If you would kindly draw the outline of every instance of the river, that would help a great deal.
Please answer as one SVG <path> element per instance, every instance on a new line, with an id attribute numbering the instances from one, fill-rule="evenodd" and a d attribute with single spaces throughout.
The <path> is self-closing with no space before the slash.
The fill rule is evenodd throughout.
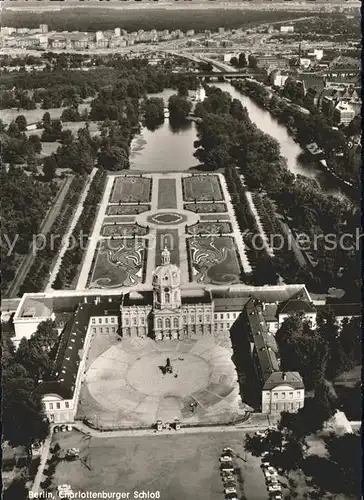
<path id="1" fill-rule="evenodd" d="M 132 141 L 130 158 L 131 170 L 154 171 L 160 171 L 187 170 L 194 166 L 197 166 L 198 162 L 193 155 L 195 150 L 193 143 L 197 139 L 195 123 L 189 122 L 184 127 L 176 129 L 172 128 L 167 118 L 162 125 L 153 132 L 143 127 L 141 133 Z M 238 91 L 230 83 L 215 83 L 221 90 L 229 92 L 233 98 L 239 99 L 247 109 L 251 120 L 264 132 L 270 135 L 279 142 L 282 156 L 286 159 L 288 169 L 295 174 L 300 174 L 318 181 L 322 189 L 329 193 L 340 197 L 344 196 L 334 178 L 320 169 L 316 163 L 303 164 L 297 159 L 303 150 L 293 139 L 289 134 L 286 127 L 282 125 L 265 110 L 259 107 L 247 96 Z M 165 89 L 162 93 L 153 94 L 153 97 L 163 97 L 167 106 L 168 98 L 176 92 L 170 89 Z"/>

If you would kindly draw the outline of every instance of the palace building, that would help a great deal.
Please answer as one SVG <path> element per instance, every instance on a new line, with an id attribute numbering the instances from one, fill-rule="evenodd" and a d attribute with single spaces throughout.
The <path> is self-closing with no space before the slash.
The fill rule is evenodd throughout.
<path id="1" fill-rule="evenodd" d="M 72 422 L 76 417 L 81 384 L 85 375 L 85 361 L 92 338 L 96 336 L 103 336 L 120 339 L 129 337 L 150 338 L 158 342 L 168 340 L 200 339 L 205 336 L 214 338 L 217 342 L 231 340 L 236 358 L 244 359 L 243 364 L 251 363 L 258 383 L 256 392 L 261 402 L 256 406 L 264 413 L 276 413 L 284 410 L 295 411 L 304 405 L 304 386 L 301 376 L 296 372 L 283 373 L 280 369 L 280 358 L 274 335 L 286 317 L 292 314 L 300 314 L 315 329 L 317 311 L 330 307 L 339 320 L 360 315 L 360 304 L 326 306 L 321 300 L 313 301 L 304 284 L 251 286 L 241 284 L 208 286 L 181 285 L 180 268 L 171 263 L 169 250 L 165 248 L 161 255 L 161 265 L 155 269 L 149 290 L 137 291 L 132 289 L 106 290 L 52 290 L 48 292 L 24 294 L 20 301 L 16 301 L 16 309 L 13 319 L 15 334 L 13 340 L 16 348 L 23 337 L 30 338 L 42 321 L 53 320 L 60 336 L 52 380 L 41 382 L 35 391 L 42 396 L 46 414 L 50 421 L 59 423 Z"/>

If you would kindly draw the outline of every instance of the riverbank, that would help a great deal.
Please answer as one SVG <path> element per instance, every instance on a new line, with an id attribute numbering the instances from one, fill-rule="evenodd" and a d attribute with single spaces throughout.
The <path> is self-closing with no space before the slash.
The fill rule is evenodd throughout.
<path id="1" fill-rule="evenodd" d="M 304 151 L 308 151 L 314 164 L 323 172 L 334 179 L 339 182 L 339 187 L 347 190 L 347 188 L 354 188 L 355 184 L 351 178 L 345 177 L 336 171 L 329 160 L 321 155 L 316 157 L 308 148 L 309 144 L 307 140 L 303 140 L 299 133 L 298 125 L 305 120 L 309 120 L 309 112 L 304 114 L 303 108 L 289 101 L 289 100 L 270 93 L 266 86 L 253 80 L 246 81 L 238 80 L 234 80 L 230 83 L 237 91 L 249 97 L 257 106 L 270 114 L 280 125 L 285 127 L 288 133 L 297 144 L 299 144 Z M 306 175 L 303 171 L 302 175 Z"/>

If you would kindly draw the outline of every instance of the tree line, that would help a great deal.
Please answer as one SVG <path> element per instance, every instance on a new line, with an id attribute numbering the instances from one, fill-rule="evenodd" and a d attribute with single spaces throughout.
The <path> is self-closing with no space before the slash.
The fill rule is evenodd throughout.
<path id="1" fill-rule="evenodd" d="M 309 249 L 320 263 L 320 274 L 309 266 L 305 268 L 291 267 L 287 276 L 282 276 L 290 282 L 304 282 L 314 291 L 325 291 L 335 285 L 347 291 L 348 300 L 358 301 L 358 292 L 360 287 L 358 270 L 359 252 L 354 243 L 358 218 L 358 209 L 354 204 L 331 196 L 296 177 L 287 168 L 284 160 L 280 155 L 280 148 L 277 141 L 257 128 L 251 121 L 247 111 L 238 99 L 232 99 L 228 93 L 212 87 L 208 91 L 205 101 L 196 105 L 195 113 L 202 118 L 202 122 L 197 124 L 197 137 L 195 155 L 207 170 L 223 169 L 229 166 L 236 167 L 244 177 L 246 186 L 251 191 L 263 191 L 275 202 L 276 210 L 292 224 L 299 232 L 303 232 L 311 237 Z M 353 245 L 349 250 L 338 244 L 344 232 L 352 235 Z M 336 238 L 336 246 L 326 245 L 324 235 L 333 233 Z M 311 244 L 315 242 L 316 247 Z"/>
<path id="2" fill-rule="evenodd" d="M 50 273 L 52 265 L 56 258 L 60 249 L 63 238 L 72 219 L 73 214 L 79 200 L 86 179 L 80 176 L 75 176 L 70 185 L 62 206 L 62 208 L 50 230 L 44 237 L 44 241 L 41 241 L 43 248 L 37 252 L 34 261 L 25 278 L 19 290 L 19 297 L 25 293 L 34 292 L 42 292 Z"/>
<path id="3" fill-rule="evenodd" d="M 70 286 L 77 275 L 86 246 L 91 235 L 93 225 L 97 210 L 97 206 L 103 193 L 106 180 L 106 173 L 102 170 L 98 170 L 95 175 L 92 181 L 87 195 L 83 205 L 83 209 L 81 214 L 72 233 L 72 240 L 74 244 L 66 250 L 61 262 L 60 268 L 53 284 L 54 289 L 62 289 Z"/>

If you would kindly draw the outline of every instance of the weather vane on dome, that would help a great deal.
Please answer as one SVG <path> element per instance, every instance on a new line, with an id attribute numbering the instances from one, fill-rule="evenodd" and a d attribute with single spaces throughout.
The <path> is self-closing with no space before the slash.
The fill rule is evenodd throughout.
<path id="1" fill-rule="evenodd" d="M 167 247 L 166 244 L 164 248 L 164 249 L 161 254 L 162 256 L 162 265 L 166 265 L 170 264 L 170 252 Z"/>

